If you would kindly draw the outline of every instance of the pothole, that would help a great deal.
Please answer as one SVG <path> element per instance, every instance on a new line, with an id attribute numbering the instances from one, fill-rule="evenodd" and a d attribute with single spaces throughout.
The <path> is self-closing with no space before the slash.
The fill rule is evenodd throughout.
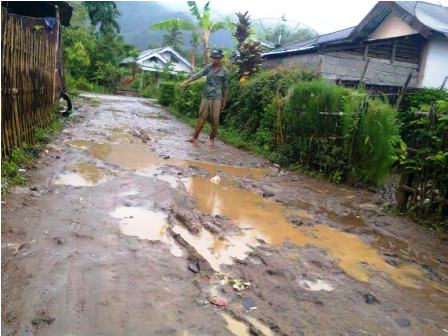
<path id="1" fill-rule="evenodd" d="M 219 272 L 221 271 L 221 265 L 232 265 L 234 259 L 244 260 L 247 256 L 258 244 L 255 238 L 249 235 L 245 234 L 238 236 L 232 236 L 228 235 L 225 239 L 220 239 L 203 228 L 197 235 L 193 234 L 182 226 L 175 225 L 173 228 L 173 232 L 177 233 L 207 261 L 214 271 Z"/>
<path id="2" fill-rule="evenodd" d="M 167 221 L 167 216 L 160 212 L 150 210 L 140 207 L 118 207 L 111 214 L 111 216 L 120 220 L 120 229 L 123 234 L 153 241 L 160 241 L 168 245 L 171 253 L 173 256 L 180 257 L 183 255 L 182 249 L 178 246 L 172 237 L 168 236 L 167 231 L 168 226 Z"/>
<path id="3" fill-rule="evenodd" d="M 61 185 L 67 185 L 83 187 L 90 187 L 95 186 L 106 181 L 110 179 L 110 176 L 106 170 L 97 166 L 93 164 L 85 163 L 77 163 L 70 167 L 72 171 L 65 173 L 61 174 L 55 178 L 54 184 Z"/>
<path id="4" fill-rule="evenodd" d="M 419 288 L 425 279 L 422 271 L 415 265 L 411 263 L 404 263 L 395 268 L 390 266 L 381 256 L 376 249 L 365 243 L 355 235 L 339 231 L 328 226 L 322 224 L 300 229 L 291 224 L 284 216 L 286 206 L 264 198 L 259 194 L 232 186 L 225 183 L 216 185 L 210 182 L 209 178 L 193 176 L 187 184 L 188 191 L 194 198 L 199 209 L 206 215 L 222 215 L 228 218 L 241 229 L 242 237 L 237 238 L 250 246 L 259 239 L 263 240 L 272 245 L 280 245 L 287 241 L 299 246 L 316 246 L 326 251 L 348 275 L 360 281 L 367 282 L 373 271 L 378 271 L 386 273 L 396 282 L 406 287 Z M 218 263 L 224 261 L 218 259 Z"/>

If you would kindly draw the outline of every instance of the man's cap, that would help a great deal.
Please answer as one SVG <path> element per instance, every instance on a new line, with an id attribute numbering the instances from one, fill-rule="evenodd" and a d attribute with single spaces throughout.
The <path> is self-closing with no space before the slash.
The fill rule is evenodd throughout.
<path id="1" fill-rule="evenodd" d="M 222 58 L 224 55 L 222 50 L 220 49 L 216 49 L 212 51 L 210 55 L 211 58 Z"/>

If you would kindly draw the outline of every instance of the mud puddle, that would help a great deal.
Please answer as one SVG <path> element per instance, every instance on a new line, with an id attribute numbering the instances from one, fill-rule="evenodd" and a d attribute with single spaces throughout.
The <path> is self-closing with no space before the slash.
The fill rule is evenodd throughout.
<path id="1" fill-rule="evenodd" d="M 67 142 L 69 144 L 77 148 L 88 150 L 94 158 L 127 169 L 141 169 L 158 166 L 162 161 L 162 160 L 151 152 L 147 146 L 141 143 L 128 143 L 124 142 L 116 143 L 101 143 L 80 139 L 82 140 L 74 140 Z"/>
<path id="2" fill-rule="evenodd" d="M 54 183 L 60 185 L 66 185 L 84 187 L 90 187 L 95 186 L 108 180 L 111 178 L 107 171 L 93 164 L 85 163 L 77 163 L 70 167 L 71 172 L 63 173 L 56 177 Z"/>
<path id="3" fill-rule="evenodd" d="M 182 250 L 171 237 L 167 235 L 167 229 L 168 227 L 167 218 L 165 214 L 139 207 L 118 207 L 111 214 L 111 216 L 120 220 L 120 229 L 123 234 L 137 237 L 143 239 L 155 241 L 160 241 L 168 245 L 172 255 L 180 258 L 183 254 Z"/>
<path id="4" fill-rule="evenodd" d="M 224 174 L 229 176 L 238 177 L 247 177 L 259 180 L 266 176 L 269 172 L 269 170 L 264 168 L 254 168 L 239 166 L 232 166 L 220 164 L 211 163 L 202 161 L 190 161 L 186 161 L 187 165 L 201 169 L 207 172 L 212 176 Z"/>
<path id="5" fill-rule="evenodd" d="M 249 235 L 234 236 L 228 235 L 224 238 L 221 239 L 215 236 L 205 229 L 202 229 L 199 234 L 193 234 L 183 227 L 176 225 L 173 228 L 173 232 L 177 233 L 205 259 L 206 259 L 214 271 L 219 272 L 221 271 L 221 265 L 232 265 L 234 259 L 244 260 L 254 247 L 258 245 L 256 238 Z"/>
<path id="6" fill-rule="evenodd" d="M 227 328 L 233 335 L 238 336 L 250 336 L 250 334 L 248 326 L 242 322 L 235 319 L 228 314 L 222 312 L 221 315 L 225 321 L 227 325 Z"/>
<path id="7" fill-rule="evenodd" d="M 360 281 L 368 282 L 370 277 L 378 272 L 383 272 L 400 285 L 411 288 L 419 288 L 429 285 L 422 271 L 413 263 L 404 263 L 394 268 L 386 262 L 375 248 L 365 243 L 355 235 L 339 231 L 324 224 L 298 229 L 285 219 L 286 206 L 264 198 L 258 194 L 232 186 L 227 183 L 216 185 L 211 183 L 207 177 L 193 176 L 187 184 L 187 189 L 194 198 L 199 209 L 206 215 L 220 215 L 225 216 L 241 229 L 241 235 L 233 237 L 237 243 L 233 243 L 244 248 L 242 255 L 247 254 L 246 247 L 255 247 L 258 241 L 262 240 L 269 244 L 280 245 L 287 241 L 299 246 L 311 245 L 321 248 L 327 252 L 349 276 Z M 222 244 L 214 250 L 215 256 L 224 254 L 231 244 Z M 309 213 L 303 213 L 308 217 Z"/>

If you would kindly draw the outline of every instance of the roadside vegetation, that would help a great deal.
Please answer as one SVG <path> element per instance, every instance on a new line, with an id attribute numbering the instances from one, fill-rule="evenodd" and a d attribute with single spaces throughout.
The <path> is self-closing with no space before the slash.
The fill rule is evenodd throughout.
<path id="1" fill-rule="evenodd" d="M 81 91 L 87 91 L 101 93 L 112 93 L 119 87 L 122 76 L 129 74 L 132 70 L 119 67 L 119 61 L 126 57 L 134 57 L 139 53 L 134 46 L 125 43 L 123 39 L 119 34 L 119 26 L 117 22 L 119 13 L 115 3 L 108 1 L 88 2 L 70 2 L 74 9 L 70 27 L 63 27 L 64 53 L 65 77 L 68 88 L 72 94 Z"/>
<path id="2" fill-rule="evenodd" d="M 37 158 L 41 155 L 46 145 L 50 142 L 54 135 L 61 131 L 63 127 L 63 121 L 59 114 L 54 113 L 53 120 L 47 128 L 39 128 L 34 131 L 32 144 L 26 144 L 20 147 L 13 149 L 10 155 L 6 158 L 2 158 L 1 167 L 1 193 L 4 194 L 15 186 L 27 183 L 26 172 Z"/>

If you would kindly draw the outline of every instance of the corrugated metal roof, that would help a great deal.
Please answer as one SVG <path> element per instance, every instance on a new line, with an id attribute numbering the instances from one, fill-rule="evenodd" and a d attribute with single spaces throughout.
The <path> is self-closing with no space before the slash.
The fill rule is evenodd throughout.
<path id="1" fill-rule="evenodd" d="M 348 28 L 331 33 L 318 36 L 317 38 L 313 38 L 308 40 L 299 42 L 300 43 L 290 44 L 285 46 L 280 49 L 275 50 L 262 54 L 265 55 L 278 54 L 283 52 L 287 52 L 303 50 L 308 50 L 323 44 L 339 43 L 344 42 L 348 39 L 351 33 L 355 27 Z"/>

